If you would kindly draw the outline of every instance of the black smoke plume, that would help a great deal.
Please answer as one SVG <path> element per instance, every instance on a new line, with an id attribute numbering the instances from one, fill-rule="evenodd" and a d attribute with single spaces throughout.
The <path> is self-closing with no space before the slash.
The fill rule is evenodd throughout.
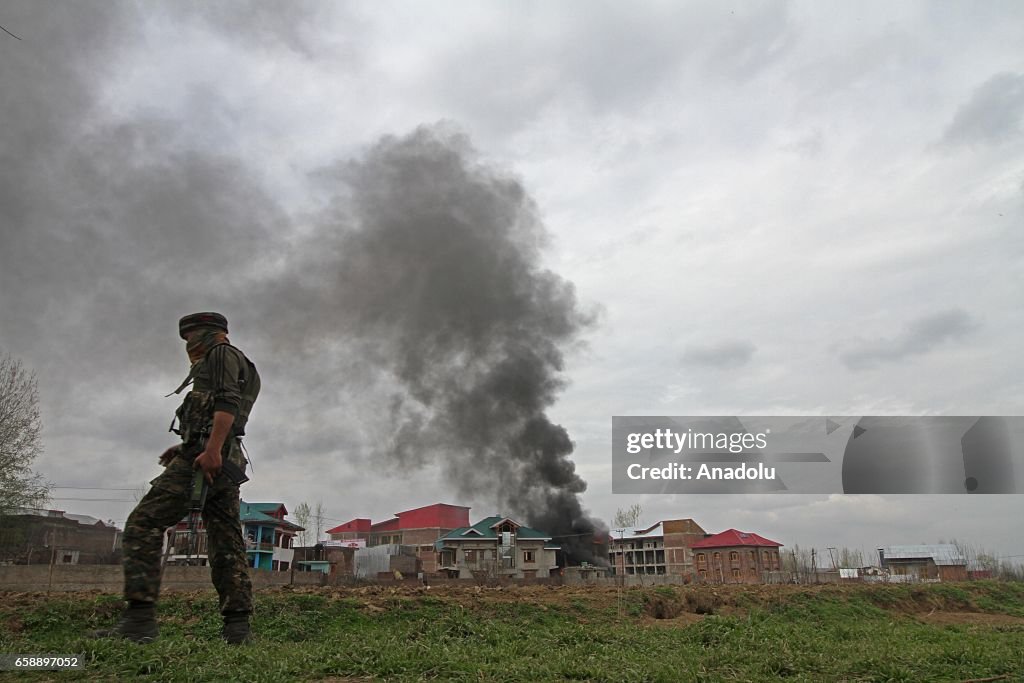
<path id="1" fill-rule="evenodd" d="M 491 494 L 503 511 L 557 537 L 573 559 L 592 559 L 589 546 L 596 524 L 584 513 L 578 496 L 587 488 L 570 459 L 574 446 L 565 429 L 549 420 L 546 413 L 562 388 L 563 353 L 593 320 L 578 304 L 572 284 L 542 267 L 539 257 L 547 236 L 536 206 L 519 181 L 482 163 L 467 138 L 445 125 L 420 128 L 407 136 L 383 138 L 358 160 L 334 167 L 324 176 L 339 185 L 336 204 L 317 232 L 337 239 L 320 244 L 333 256 L 319 266 L 331 277 L 329 306 L 335 306 L 348 329 L 364 344 L 364 356 L 399 382 L 390 405 L 393 430 L 385 452 L 404 465 L 438 461 L 459 493 L 470 497 Z"/>

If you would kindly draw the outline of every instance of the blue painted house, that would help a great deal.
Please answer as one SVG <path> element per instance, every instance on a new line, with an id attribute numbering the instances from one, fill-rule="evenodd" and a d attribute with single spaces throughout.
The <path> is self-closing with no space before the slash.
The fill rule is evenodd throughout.
<path id="1" fill-rule="evenodd" d="M 283 503 L 250 503 L 240 501 L 240 514 L 246 546 L 247 559 L 250 567 L 275 571 L 286 571 L 290 569 L 294 556 L 294 537 L 303 528 L 285 519 L 288 511 Z"/>

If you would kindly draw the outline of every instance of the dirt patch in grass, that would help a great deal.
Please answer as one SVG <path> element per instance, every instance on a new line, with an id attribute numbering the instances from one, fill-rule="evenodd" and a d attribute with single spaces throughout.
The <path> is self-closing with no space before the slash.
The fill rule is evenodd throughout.
<path id="1" fill-rule="evenodd" d="M 1024 618 L 1009 615 L 974 612 L 936 611 L 929 613 L 916 615 L 915 619 L 923 623 L 931 625 L 976 625 L 990 627 L 1019 627 L 1024 633 Z"/>

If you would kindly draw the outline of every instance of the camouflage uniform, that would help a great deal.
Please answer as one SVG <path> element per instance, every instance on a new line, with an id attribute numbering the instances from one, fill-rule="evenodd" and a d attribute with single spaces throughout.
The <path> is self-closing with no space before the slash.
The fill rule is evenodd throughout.
<path id="1" fill-rule="evenodd" d="M 254 367 L 240 351 L 225 342 L 211 348 L 190 372 L 194 384 L 177 414 L 183 441 L 181 452 L 171 460 L 163 473 L 151 481 L 152 487 L 128 517 L 123 539 L 124 557 L 125 599 L 135 604 L 156 602 L 159 592 L 161 575 L 160 556 L 164 531 L 184 518 L 188 511 L 194 473 L 193 458 L 203 451 L 201 443 L 214 411 L 230 412 L 236 416 L 231 433 L 222 450 L 222 459 L 231 460 L 244 471 L 246 463 L 239 438 L 243 435 L 248 416 L 259 390 L 259 377 Z M 239 489 L 221 471 L 209 487 L 202 514 L 207 533 L 212 580 L 219 595 L 222 614 L 252 612 L 252 591 L 239 515 Z"/>

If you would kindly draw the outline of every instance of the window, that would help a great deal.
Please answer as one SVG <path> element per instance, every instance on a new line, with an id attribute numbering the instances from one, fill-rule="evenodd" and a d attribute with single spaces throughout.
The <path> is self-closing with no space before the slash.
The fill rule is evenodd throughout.
<path id="1" fill-rule="evenodd" d="M 713 561 L 716 566 L 721 564 L 721 553 L 716 551 L 713 555 Z"/>
<path id="2" fill-rule="evenodd" d="M 275 561 L 272 561 L 272 570 L 277 571 L 279 568 L 279 563 L 277 560 L 273 560 Z"/>
<path id="3" fill-rule="evenodd" d="M 289 568 L 289 562 L 284 561 L 280 561 L 280 570 L 283 571 L 287 571 Z"/>
<path id="4" fill-rule="evenodd" d="M 524 563 L 531 563 L 535 562 L 535 558 L 534 551 L 523 551 L 523 559 Z"/>
<path id="5" fill-rule="evenodd" d="M 705 553 L 697 553 L 696 558 L 696 560 L 697 564 L 702 565 L 706 563 L 706 557 Z"/>
<path id="6" fill-rule="evenodd" d="M 702 578 L 706 578 L 707 574 L 706 570 L 704 569 L 700 569 L 698 573 Z"/>
<path id="7" fill-rule="evenodd" d="M 756 561 L 756 551 L 751 550 L 750 552 L 749 550 L 749 559 L 752 564 L 757 562 Z"/>
<path id="8" fill-rule="evenodd" d="M 496 533 L 499 535 L 506 532 L 515 535 L 518 527 L 515 524 L 508 520 L 506 520 L 496 529 Z"/>
<path id="9" fill-rule="evenodd" d="M 735 551 L 731 551 L 730 554 L 730 563 L 735 564 L 739 562 L 739 553 Z"/>
<path id="10" fill-rule="evenodd" d="M 736 568 L 732 568 L 732 574 L 733 578 L 737 578 L 737 580 L 740 576 L 740 569 Z"/>

